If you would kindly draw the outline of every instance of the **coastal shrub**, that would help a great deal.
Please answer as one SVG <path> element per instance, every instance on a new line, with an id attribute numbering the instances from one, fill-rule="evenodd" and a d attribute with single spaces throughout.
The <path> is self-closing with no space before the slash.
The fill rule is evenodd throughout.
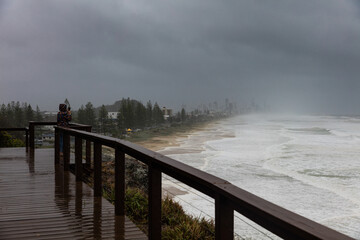
<path id="1" fill-rule="evenodd" d="M 205 240 L 215 239 L 215 236 L 214 225 L 209 222 L 209 228 L 211 225 L 211 229 L 209 229 L 203 228 L 206 226 L 201 223 L 208 221 L 204 219 L 191 218 L 191 217 L 185 221 L 179 222 L 181 223 L 174 226 L 167 226 L 162 229 L 162 239 L 171 240 L 190 240 L 194 239 Z"/>
<path id="2" fill-rule="evenodd" d="M 207 240 L 215 238 L 215 228 L 213 220 L 208 220 L 204 218 L 195 218 L 186 214 L 182 207 L 179 203 L 168 197 L 166 197 L 162 202 L 161 220 L 162 228 L 162 239 L 180 239 L 200 239 Z M 148 196 L 141 190 L 137 188 L 128 188 L 125 193 L 125 211 L 127 216 L 139 227 L 147 234 L 148 214 Z M 104 187 L 104 197 L 113 203 L 115 199 L 114 188 L 108 188 Z"/>
<path id="3" fill-rule="evenodd" d="M 126 213 L 131 219 L 140 224 L 143 224 L 147 222 L 148 212 L 148 199 L 146 195 L 141 190 L 134 188 L 129 188 L 126 190 L 125 201 L 125 209 Z"/>
<path id="4" fill-rule="evenodd" d="M 213 221 L 204 219 L 204 218 L 199 219 L 186 214 L 182 207 L 179 203 L 168 197 L 162 200 L 162 218 L 161 220 L 163 228 L 162 231 L 162 239 L 177 239 L 181 240 L 186 239 L 215 239 L 215 227 Z"/>
<path id="5" fill-rule="evenodd" d="M 148 171 L 147 166 L 143 164 L 137 160 L 129 157 L 127 157 L 125 162 L 126 176 L 126 184 L 128 187 L 137 188 L 141 189 L 143 192 L 147 193 L 148 189 Z"/>
<path id="6" fill-rule="evenodd" d="M 162 224 L 173 226 L 173 225 L 177 225 L 184 221 L 186 221 L 188 217 L 185 213 L 181 205 L 172 199 L 168 197 L 166 197 L 162 202 L 162 213 L 161 211 L 162 217 L 161 216 Z"/>
<path id="7" fill-rule="evenodd" d="M 2 131 L 1 133 L 0 131 L 0 147 L 24 147 L 25 145 L 23 141 L 19 139 L 15 138 L 7 132 L 6 131 Z"/>

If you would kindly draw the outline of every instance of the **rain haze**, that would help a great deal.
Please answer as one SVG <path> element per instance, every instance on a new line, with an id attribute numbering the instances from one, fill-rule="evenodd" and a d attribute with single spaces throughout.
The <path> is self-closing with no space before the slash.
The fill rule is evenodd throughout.
<path id="1" fill-rule="evenodd" d="M 100 1 L 78 0 L 54 0 L 40 1 L 0 0 L 0 103 L 15 101 L 27 102 L 44 110 L 56 110 L 58 104 L 68 97 L 74 109 L 90 101 L 95 105 L 111 104 L 125 96 L 143 101 L 151 100 L 175 108 L 182 105 L 191 106 L 216 101 L 222 101 L 226 98 L 239 103 L 254 101 L 260 104 L 267 104 L 274 110 L 296 111 L 308 113 L 345 114 L 360 114 L 360 6 L 358 1 L 346 0 L 291 1 L 287 0 L 268 1 L 260 0 L 227 0 L 223 1 L 207 0 L 181 0 L 176 1 L 154 0 L 110 0 Z"/>

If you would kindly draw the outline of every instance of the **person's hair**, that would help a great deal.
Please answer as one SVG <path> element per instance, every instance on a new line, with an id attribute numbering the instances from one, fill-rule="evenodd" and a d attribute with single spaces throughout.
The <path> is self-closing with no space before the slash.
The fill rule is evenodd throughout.
<path id="1" fill-rule="evenodd" d="M 67 105 L 65 104 L 59 104 L 59 110 L 63 112 L 65 112 L 67 108 Z"/>

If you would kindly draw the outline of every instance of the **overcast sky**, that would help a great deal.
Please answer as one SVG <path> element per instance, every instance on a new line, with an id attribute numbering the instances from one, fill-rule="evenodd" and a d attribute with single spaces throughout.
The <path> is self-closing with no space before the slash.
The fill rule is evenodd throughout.
<path id="1" fill-rule="evenodd" d="M 152 100 L 169 107 L 176 108 L 184 104 L 188 107 L 204 103 L 229 99 L 240 103 L 254 100 L 260 104 L 266 103 L 273 108 L 307 112 L 360 114 L 360 3 L 356 0 L 172 0 L 30 0 L 0 0 L 0 104 L 12 101 L 25 101 L 44 110 L 56 110 L 59 103 L 68 98 L 74 109 L 90 101 L 96 106 L 111 103 L 126 96 L 143 101 Z"/>

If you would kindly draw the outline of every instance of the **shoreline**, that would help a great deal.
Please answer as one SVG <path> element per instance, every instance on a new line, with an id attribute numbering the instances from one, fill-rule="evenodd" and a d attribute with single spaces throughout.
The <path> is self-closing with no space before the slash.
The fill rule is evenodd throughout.
<path id="1" fill-rule="evenodd" d="M 182 144 L 192 135 L 205 130 L 209 129 L 220 120 L 215 120 L 217 121 L 212 121 L 201 124 L 197 124 L 196 126 L 191 126 L 188 130 L 182 131 L 179 129 L 175 129 L 171 134 L 167 135 L 163 135 L 152 137 L 143 141 L 135 142 L 138 144 L 146 148 L 156 152 L 166 151 L 167 148 L 178 147 Z M 168 181 L 170 180 L 164 180 L 162 187 L 162 199 L 165 199 L 167 197 L 173 199 L 177 196 L 185 195 L 189 193 L 189 192 L 176 186 L 177 185 Z M 183 153 L 183 150 L 179 148 L 180 149 L 172 150 L 171 154 L 179 154 Z"/>
<path id="2" fill-rule="evenodd" d="M 207 129 L 218 122 L 220 120 L 214 120 L 216 121 L 212 121 L 204 123 L 198 124 L 195 126 L 184 126 L 190 128 L 187 130 L 183 131 L 183 129 L 177 129 L 173 130 L 170 134 L 166 135 L 164 135 L 156 134 L 156 136 L 147 138 L 147 139 L 139 141 L 134 141 L 134 143 L 138 144 L 146 148 L 156 152 L 163 150 L 169 147 L 176 147 L 180 146 L 182 142 L 188 138 L 191 135 L 198 132 L 203 131 Z"/>

